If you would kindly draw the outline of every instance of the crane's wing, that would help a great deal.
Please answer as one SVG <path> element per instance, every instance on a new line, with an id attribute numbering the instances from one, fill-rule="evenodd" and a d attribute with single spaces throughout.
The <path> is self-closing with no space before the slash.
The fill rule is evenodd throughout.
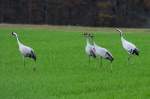
<path id="1" fill-rule="evenodd" d="M 132 49 L 133 50 L 137 47 L 135 45 L 130 42 L 126 40 L 125 39 L 122 43 L 125 50 L 126 49 L 129 53 Z"/>
<path id="2" fill-rule="evenodd" d="M 19 49 L 22 54 L 26 57 L 28 57 L 34 59 L 36 62 L 36 55 L 33 49 L 29 47 L 22 44 L 22 45 L 19 46 Z"/>

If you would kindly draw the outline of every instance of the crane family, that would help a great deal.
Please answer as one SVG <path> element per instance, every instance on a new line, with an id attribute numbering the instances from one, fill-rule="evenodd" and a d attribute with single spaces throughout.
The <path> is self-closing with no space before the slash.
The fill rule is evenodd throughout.
<path id="1" fill-rule="evenodd" d="M 85 50 L 85 51 L 89 58 L 89 62 L 90 64 L 90 59 L 91 57 L 95 58 L 99 57 L 97 58 L 100 58 L 101 62 L 100 63 L 102 66 L 102 59 L 104 59 L 108 60 L 112 63 L 112 62 L 114 59 L 112 55 L 107 49 L 100 46 L 96 44 L 94 40 L 93 39 L 94 36 L 90 33 L 85 33 L 83 34 L 86 39 L 87 45 L 86 43 Z M 25 58 L 27 57 L 32 58 L 35 62 L 36 60 L 36 55 L 33 49 L 21 43 L 19 40 L 17 33 L 13 32 L 12 31 L 12 35 L 15 36 L 16 39 L 19 47 L 19 50 L 23 57 L 24 67 L 25 65 Z M 120 34 L 122 44 L 123 48 L 127 51 L 129 55 L 128 60 L 129 61 L 131 56 L 133 55 L 137 55 L 138 57 L 139 53 L 139 50 L 134 44 L 130 42 L 125 39 L 124 40 L 123 33 L 120 29 L 116 28 L 116 29 Z M 111 72 L 112 70 L 112 64 L 111 65 Z M 35 67 L 32 69 L 35 70 Z"/>

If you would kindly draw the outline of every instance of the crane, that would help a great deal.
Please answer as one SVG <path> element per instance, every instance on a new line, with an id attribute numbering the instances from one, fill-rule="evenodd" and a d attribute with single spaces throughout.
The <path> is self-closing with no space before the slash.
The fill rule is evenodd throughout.
<path id="1" fill-rule="evenodd" d="M 124 40 L 123 33 L 120 29 L 116 28 L 117 31 L 119 31 L 120 35 L 123 48 L 126 50 L 129 55 L 128 60 L 129 61 L 131 57 L 131 55 L 135 55 L 139 56 L 139 50 L 134 44 L 130 42 L 125 39 Z"/>
<path id="2" fill-rule="evenodd" d="M 97 45 L 93 40 L 93 36 L 94 35 L 90 34 L 92 40 L 94 44 L 95 52 L 96 56 L 100 58 L 101 62 L 101 67 L 102 65 L 102 59 L 104 59 L 108 60 L 112 63 L 112 62 L 114 59 L 112 55 L 107 49 Z M 112 64 L 111 65 L 111 72 L 112 70 Z"/>
<path id="3" fill-rule="evenodd" d="M 91 57 L 96 58 L 94 44 L 93 46 L 90 42 L 90 38 L 89 33 L 85 33 L 83 34 L 86 39 L 86 42 L 85 51 L 89 58 L 89 62 L 90 64 L 90 59 Z"/>
<path id="4" fill-rule="evenodd" d="M 35 61 L 36 61 L 36 57 L 35 53 L 33 49 L 21 43 L 19 40 L 17 33 L 13 32 L 12 31 L 12 35 L 16 38 L 18 44 L 19 50 L 23 57 L 24 67 L 25 65 L 25 59 L 26 57 L 31 58 Z M 37 69 L 35 67 L 34 66 L 33 70 Z"/>

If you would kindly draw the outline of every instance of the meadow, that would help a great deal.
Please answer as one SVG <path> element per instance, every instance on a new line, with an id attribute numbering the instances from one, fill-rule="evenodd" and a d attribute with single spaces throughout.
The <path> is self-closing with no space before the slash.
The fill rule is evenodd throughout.
<path id="1" fill-rule="evenodd" d="M 127 65 L 127 59 L 128 55 L 122 47 L 119 34 L 114 28 L 98 28 L 86 27 L 64 26 L 49 26 L 39 25 L 35 26 L 29 25 L 0 25 L 0 91 L 0 99 L 146 99 L 150 98 L 150 33 L 150 29 L 121 28 L 125 34 L 125 38 L 130 41 L 137 45 L 140 50 L 140 57 L 131 57 L 131 63 Z M 81 34 L 84 32 L 93 32 L 95 36 L 95 42 L 111 51 L 114 57 L 113 66 L 113 70 L 114 71 L 110 72 L 110 62 L 103 60 L 103 66 L 100 66 L 98 59 L 92 59 L 90 65 L 88 62 L 88 58 L 85 52 L 85 47 L 86 43 L 85 38 Z M 19 52 L 17 43 L 15 38 L 11 34 L 13 31 L 18 33 L 20 41 L 24 44 L 29 46 L 33 48 L 37 55 L 37 61 L 35 62 L 30 59 L 26 59 L 26 65 L 24 68 L 22 57 Z M 36 71 L 33 71 L 33 66 L 36 65 Z"/>

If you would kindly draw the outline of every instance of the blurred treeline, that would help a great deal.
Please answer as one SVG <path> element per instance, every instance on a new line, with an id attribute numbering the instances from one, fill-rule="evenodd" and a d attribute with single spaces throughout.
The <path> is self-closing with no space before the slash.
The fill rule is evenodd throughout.
<path id="1" fill-rule="evenodd" d="M 65 25 L 74 25 L 93 26 L 113 26 L 134 27 L 148 27 L 150 24 L 150 0 L 0 0 L 0 23 L 14 23 L 35 24 L 44 24 Z"/>

